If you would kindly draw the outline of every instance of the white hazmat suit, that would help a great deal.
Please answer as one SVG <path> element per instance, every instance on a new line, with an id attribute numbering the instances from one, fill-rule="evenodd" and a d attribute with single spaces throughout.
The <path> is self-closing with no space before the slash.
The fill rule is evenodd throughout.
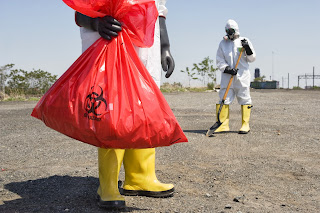
<path id="1" fill-rule="evenodd" d="M 226 105 L 231 104 L 236 96 L 240 105 L 247 105 L 252 104 L 250 93 L 250 83 L 251 77 L 249 69 L 249 62 L 255 62 L 256 54 L 251 43 L 248 38 L 240 37 L 239 28 L 237 23 L 233 20 L 228 20 L 226 26 L 226 30 L 231 28 L 235 29 L 235 34 L 238 37 L 233 40 L 225 39 L 220 42 L 216 57 L 216 62 L 218 69 L 222 72 L 221 79 L 220 91 L 219 93 L 220 99 L 220 103 L 224 95 L 230 79 L 231 75 L 223 72 L 227 66 L 234 68 L 236 64 L 242 47 L 241 40 L 246 39 L 248 42 L 253 54 L 248 57 L 245 52 L 243 53 L 238 66 L 238 73 L 234 76 L 233 81 L 225 101 Z"/>
<path id="2" fill-rule="evenodd" d="M 256 55 L 252 45 L 248 38 L 240 37 L 240 34 L 238 24 L 233 20 L 228 20 L 225 29 L 227 34 L 221 42 L 220 42 L 216 57 L 216 62 L 218 69 L 222 72 L 219 96 L 220 96 L 220 102 L 216 106 L 217 122 L 207 131 L 207 137 L 214 133 L 230 131 L 229 124 L 229 106 L 233 101 L 236 96 L 238 101 L 241 106 L 242 118 L 242 125 L 239 131 L 239 134 L 246 134 L 250 131 L 249 122 L 252 101 L 250 95 L 250 82 L 251 78 L 249 68 L 249 62 L 255 62 Z M 232 75 L 233 75 L 233 80 L 225 100 L 223 100 L 225 94 Z M 236 72 L 235 67 L 242 49 L 244 47 L 244 50 L 241 57 Z"/>
<path id="3" fill-rule="evenodd" d="M 161 64 L 160 40 L 160 34 L 159 19 L 155 23 L 154 43 L 152 47 L 148 48 L 142 48 L 136 47 L 136 50 L 141 60 L 146 67 L 149 72 L 160 89 L 161 73 L 162 69 Z M 100 36 L 98 32 L 82 27 L 81 26 L 80 31 L 82 42 L 82 50 L 83 52 L 93 44 Z M 154 0 L 157 7 L 159 15 L 160 16 L 166 17 L 168 11 L 165 5 L 167 0 Z"/>

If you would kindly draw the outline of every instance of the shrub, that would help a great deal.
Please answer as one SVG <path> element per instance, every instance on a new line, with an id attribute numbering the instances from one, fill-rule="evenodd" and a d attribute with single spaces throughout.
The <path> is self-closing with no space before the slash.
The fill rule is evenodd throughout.
<path id="1" fill-rule="evenodd" d="M 215 86 L 214 88 L 215 84 L 212 82 L 207 84 L 207 89 L 210 90 L 214 90 Z"/>

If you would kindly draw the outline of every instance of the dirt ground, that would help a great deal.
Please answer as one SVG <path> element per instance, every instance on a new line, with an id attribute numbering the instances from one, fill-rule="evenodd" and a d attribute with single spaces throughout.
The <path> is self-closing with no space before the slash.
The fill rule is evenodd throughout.
<path id="1" fill-rule="evenodd" d="M 166 93 L 165 96 L 190 142 L 157 149 L 156 169 L 158 179 L 163 182 L 175 184 L 175 196 L 166 199 L 139 197 L 126 197 L 127 212 L 223 212 L 227 213 L 268 212 L 320 212 L 320 91 L 264 90 L 253 90 L 251 94 L 253 99 L 251 123 L 251 132 L 247 135 L 236 134 L 241 124 L 240 106 L 235 101 L 230 107 L 230 127 L 232 131 L 226 134 L 220 134 L 209 138 L 205 136 L 206 130 L 215 122 L 215 104 L 218 100 L 218 94 L 214 92 L 192 93 Z M 106 212 L 97 206 L 95 199 L 98 182 L 97 151 L 95 147 L 76 141 L 48 128 L 40 121 L 29 116 L 36 102 L 0 102 L 0 212 Z M 124 181 L 124 170 L 120 171 L 120 179 Z"/>

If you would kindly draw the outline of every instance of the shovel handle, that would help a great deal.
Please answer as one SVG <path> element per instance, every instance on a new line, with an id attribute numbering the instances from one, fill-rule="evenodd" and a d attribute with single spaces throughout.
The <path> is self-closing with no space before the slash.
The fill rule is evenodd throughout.
<path id="1" fill-rule="evenodd" d="M 232 74 L 231 77 L 229 81 L 228 85 L 223 98 L 222 102 L 224 102 L 227 96 L 229 90 L 231 86 L 233 79 L 234 76 Z M 235 66 L 235 69 L 237 69 L 239 63 L 243 52 L 244 48 L 241 48 L 241 49 L 237 62 Z"/>

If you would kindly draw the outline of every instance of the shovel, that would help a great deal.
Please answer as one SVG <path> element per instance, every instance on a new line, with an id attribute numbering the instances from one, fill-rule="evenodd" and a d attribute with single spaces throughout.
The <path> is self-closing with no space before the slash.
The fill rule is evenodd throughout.
<path id="1" fill-rule="evenodd" d="M 222 124 L 222 122 L 220 120 L 220 114 L 226 98 L 232 82 L 234 77 L 235 76 L 231 75 L 228 85 L 223 98 L 220 105 L 219 110 L 217 114 L 217 119 L 218 121 L 207 131 L 206 136 L 209 137 L 214 133 L 214 131 L 218 129 Z M 244 48 L 241 48 L 241 49 L 237 62 L 235 66 L 235 69 L 237 69 L 239 63 L 243 52 Z"/>

